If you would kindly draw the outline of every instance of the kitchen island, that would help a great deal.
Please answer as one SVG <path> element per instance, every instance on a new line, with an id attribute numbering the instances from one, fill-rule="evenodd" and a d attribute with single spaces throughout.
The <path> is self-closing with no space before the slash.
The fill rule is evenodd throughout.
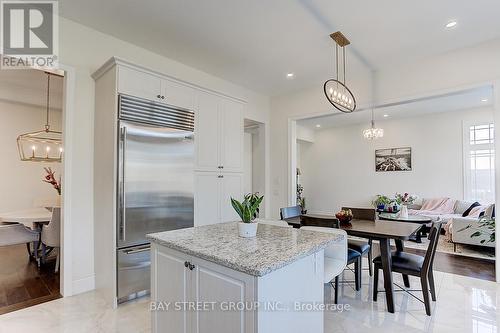
<path id="1" fill-rule="evenodd" d="M 323 332 L 323 311 L 321 307 L 324 300 L 323 270 L 324 262 L 324 249 L 335 242 L 342 241 L 344 236 L 269 225 L 259 224 L 256 238 L 242 238 L 238 236 L 237 223 L 231 222 L 152 234 L 148 236 L 152 243 L 151 261 L 152 291 L 151 296 L 152 332 L 191 333 L 228 333 Z"/>

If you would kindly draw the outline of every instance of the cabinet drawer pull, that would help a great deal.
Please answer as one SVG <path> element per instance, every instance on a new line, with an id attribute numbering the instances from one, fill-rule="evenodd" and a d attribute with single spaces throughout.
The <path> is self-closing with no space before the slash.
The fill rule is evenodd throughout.
<path id="1" fill-rule="evenodd" d="M 218 175 L 218 178 L 223 178 L 225 176 L 221 175 Z"/>
<path id="2" fill-rule="evenodd" d="M 157 95 L 157 98 L 161 98 L 161 95 Z"/>

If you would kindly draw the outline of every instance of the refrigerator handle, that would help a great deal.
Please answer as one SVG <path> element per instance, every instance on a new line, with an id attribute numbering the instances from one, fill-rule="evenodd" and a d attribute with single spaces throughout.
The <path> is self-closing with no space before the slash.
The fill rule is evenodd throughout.
<path id="1" fill-rule="evenodd" d="M 120 176 L 119 183 L 120 181 L 119 202 L 120 208 L 119 233 L 119 237 L 120 241 L 124 241 L 126 236 L 125 232 L 126 224 L 126 204 L 125 199 L 126 201 L 125 193 L 126 189 L 125 188 L 125 169 L 126 149 L 126 145 L 127 131 L 126 127 L 121 127 L 120 130 L 120 146 L 121 144 L 119 168 Z"/>

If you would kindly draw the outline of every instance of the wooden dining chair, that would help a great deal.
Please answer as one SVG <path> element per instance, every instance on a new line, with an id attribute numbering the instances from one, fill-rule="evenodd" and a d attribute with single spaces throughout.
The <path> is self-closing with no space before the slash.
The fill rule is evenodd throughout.
<path id="1" fill-rule="evenodd" d="M 281 220 L 297 217 L 300 217 L 301 215 L 301 206 L 297 205 L 298 206 L 285 207 L 280 209 L 280 214 Z"/>
<path id="2" fill-rule="evenodd" d="M 430 291 L 432 301 L 436 301 L 436 293 L 433 274 L 433 264 L 437 246 L 442 226 L 441 222 L 434 222 L 431 227 L 428 239 L 430 241 L 426 252 L 425 257 L 401 251 L 392 252 L 392 265 L 391 270 L 402 274 L 416 276 L 420 278 L 426 313 L 429 317 L 431 315 L 431 311 L 429 295 L 429 289 Z M 382 268 L 381 256 L 377 256 L 373 261 L 374 265 L 374 277 L 373 300 L 377 302 L 378 284 L 378 270 Z"/>
<path id="3" fill-rule="evenodd" d="M 356 240 L 350 239 L 348 242 L 348 247 L 362 254 L 362 256 L 367 255 L 368 259 L 368 265 L 369 275 L 371 276 L 373 275 L 372 262 L 372 239 L 368 239 L 368 241 Z M 353 214 L 353 218 L 356 219 L 374 221 L 376 220 L 376 210 L 367 208 L 360 208 L 342 207 L 342 210 L 351 210 Z"/>

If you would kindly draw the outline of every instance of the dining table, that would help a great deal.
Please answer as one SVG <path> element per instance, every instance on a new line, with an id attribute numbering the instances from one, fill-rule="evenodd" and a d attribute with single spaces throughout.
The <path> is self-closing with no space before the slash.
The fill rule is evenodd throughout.
<path id="1" fill-rule="evenodd" d="M 322 214 L 307 214 L 285 220 L 294 227 L 306 226 L 339 227 L 344 230 L 348 235 L 362 238 L 378 240 L 380 247 L 380 251 L 384 281 L 384 287 L 386 296 L 387 310 L 391 313 L 395 313 L 394 304 L 394 288 L 392 276 L 392 262 L 390 242 L 392 238 L 395 242 L 396 248 L 399 252 L 404 250 L 404 242 L 410 239 L 419 229 L 421 225 L 417 224 L 383 220 L 370 221 L 370 220 L 353 219 L 347 224 L 338 224 L 338 220 L 334 215 Z M 410 287 L 408 275 L 403 275 L 403 280 L 406 287 Z"/>
<path id="2" fill-rule="evenodd" d="M 52 213 L 49 209 L 42 207 L 35 207 L 26 209 L 2 213 L 0 213 L 0 222 L 11 223 L 18 223 L 22 224 L 31 229 L 40 231 L 43 224 L 48 224 L 52 217 Z M 31 250 L 30 256 L 34 258 L 39 264 L 38 258 L 38 254 L 39 242 L 34 242 L 32 252 Z"/>

